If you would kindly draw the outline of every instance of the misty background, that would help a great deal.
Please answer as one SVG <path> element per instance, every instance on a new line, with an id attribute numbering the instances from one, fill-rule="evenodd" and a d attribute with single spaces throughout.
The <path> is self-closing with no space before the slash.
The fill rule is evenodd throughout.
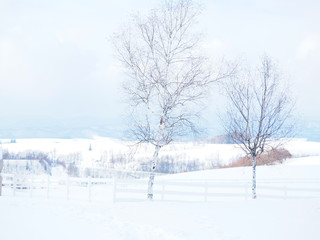
<path id="1" fill-rule="evenodd" d="M 0 138 L 34 138 L 38 137 L 67 138 L 91 137 L 95 135 L 120 138 L 125 138 L 127 126 L 126 115 L 127 111 L 121 88 L 121 84 L 125 76 L 117 59 L 111 41 L 112 34 L 128 21 L 132 13 L 145 13 L 158 6 L 159 1 L 126 0 L 110 1 L 96 0 L 46 1 L 0 0 Z M 256 1 L 252 0 L 232 0 L 222 1 L 198 0 L 203 12 L 199 19 L 198 32 L 203 33 L 203 49 L 212 60 L 218 62 L 223 58 L 233 61 L 238 60 L 255 66 L 263 54 L 267 54 L 277 63 L 283 78 L 291 87 L 292 96 L 296 99 L 295 113 L 298 125 L 297 136 L 320 141 L 320 104 L 319 100 L 320 86 L 320 14 L 320 2 L 311 0 Z M 212 90 L 199 125 L 204 131 L 202 136 L 207 137 L 223 134 L 217 115 L 223 111 L 224 102 L 216 85 Z"/>

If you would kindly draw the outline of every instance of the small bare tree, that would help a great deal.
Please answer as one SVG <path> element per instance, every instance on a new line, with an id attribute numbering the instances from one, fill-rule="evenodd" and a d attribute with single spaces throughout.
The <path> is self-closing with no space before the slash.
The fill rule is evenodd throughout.
<path id="1" fill-rule="evenodd" d="M 257 156 L 264 152 L 267 147 L 276 147 L 271 145 L 271 140 L 275 141 L 285 137 L 292 132 L 293 126 L 290 121 L 293 104 L 288 95 L 287 89 L 281 88 L 280 77 L 275 66 L 269 58 L 266 56 L 262 58 L 261 65 L 254 73 L 247 72 L 238 75 L 225 82 L 225 89 L 230 104 L 227 113 L 227 117 L 224 122 L 225 130 L 235 143 L 239 145 L 245 153 L 251 157 L 253 173 L 252 182 L 252 198 L 256 199 L 256 162 Z"/>
<path id="2" fill-rule="evenodd" d="M 194 124 L 199 114 L 199 104 L 207 92 L 209 84 L 226 76 L 220 70 L 215 77 L 208 70 L 207 59 L 199 54 L 199 34 L 193 34 L 192 29 L 195 25 L 199 10 L 190 0 L 164 0 L 160 8 L 152 10 L 148 17 L 134 16 L 132 20 L 132 24 L 115 36 L 114 40 L 119 58 L 126 70 L 129 80 L 125 82 L 124 87 L 132 112 L 131 118 L 132 122 L 131 128 L 136 139 L 140 142 L 146 142 L 154 145 L 154 149 L 148 191 L 148 198 L 153 199 L 154 172 L 156 168 L 160 149 L 169 144 L 177 137 L 188 134 L 196 129 Z"/>

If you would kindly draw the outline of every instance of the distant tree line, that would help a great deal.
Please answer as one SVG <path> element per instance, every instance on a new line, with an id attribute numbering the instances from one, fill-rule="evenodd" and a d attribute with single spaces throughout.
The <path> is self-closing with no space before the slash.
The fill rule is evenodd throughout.
<path id="1" fill-rule="evenodd" d="M 11 152 L 6 149 L 3 152 L 4 159 L 11 160 L 38 160 L 48 174 L 51 174 L 52 168 L 56 166 L 62 166 L 66 171 L 68 175 L 76 177 L 80 175 L 80 168 L 81 162 L 85 160 L 80 152 L 65 154 L 58 154 L 51 152 L 46 152 L 31 150 L 15 152 Z M 207 159 L 206 161 L 196 158 L 191 158 L 184 155 L 163 155 L 159 157 L 158 168 L 157 166 L 156 172 L 161 173 L 177 173 L 215 168 L 220 167 L 218 159 Z M 100 158 L 95 160 L 93 164 L 93 168 L 106 169 L 119 169 L 137 171 L 143 171 L 150 172 L 149 163 L 149 159 L 146 157 L 137 157 L 133 158 L 126 152 L 117 152 L 117 153 L 105 151 L 101 154 Z"/>

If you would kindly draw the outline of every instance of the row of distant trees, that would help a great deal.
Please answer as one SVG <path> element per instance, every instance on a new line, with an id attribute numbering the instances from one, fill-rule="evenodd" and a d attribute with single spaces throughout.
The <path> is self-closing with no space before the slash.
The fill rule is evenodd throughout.
<path id="1" fill-rule="evenodd" d="M 39 161 L 45 171 L 50 174 L 52 167 L 62 166 L 70 176 L 79 176 L 80 172 L 81 164 L 84 159 L 81 152 L 60 155 L 39 151 L 27 150 L 29 151 L 10 152 L 5 149 L 3 153 L 5 159 Z M 219 159 L 209 159 L 206 161 L 196 158 L 188 158 L 183 154 L 181 155 L 176 154 L 172 155 L 165 155 L 160 157 L 156 171 L 159 173 L 177 173 L 200 170 L 216 168 L 220 166 Z M 104 170 L 113 169 L 125 169 L 135 171 L 150 171 L 147 157 L 133 158 L 125 152 L 114 153 L 105 151 L 99 158 L 93 161 L 92 168 Z M 26 167 L 26 171 L 33 169 Z"/>
<path id="2" fill-rule="evenodd" d="M 281 77 L 274 62 L 267 56 L 263 57 L 257 68 L 242 68 L 240 63 L 232 64 L 223 63 L 215 68 L 209 64 L 209 59 L 203 56 L 199 50 L 202 35 L 195 31 L 198 17 L 200 13 L 199 7 L 190 0 L 164 0 L 159 8 L 151 10 L 148 16 L 135 15 L 125 27 L 114 36 L 115 48 L 127 74 L 127 79 L 124 83 L 124 89 L 131 112 L 130 119 L 131 132 L 139 143 L 146 142 L 154 145 L 154 151 L 150 166 L 150 170 L 154 172 L 159 165 L 159 151 L 164 147 L 184 135 L 197 131 L 196 124 L 200 115 L 199 109 L 203 109 L 203 100 L 207 95 L 212 84 L 219 83 L 230 104 L 223 120 L 226 132 L 230 138 L 242 148 L 247 155 L 251 156 L 253 169 L 252 188 L 252 196 L 256 199 L 256 158 L 267 149 L 270 140 L 287 136 L 293 128 L 287 123 L 291 115 L 292 106 L 287 89 L 281 87 Z M 153 199 L 154 173 L 149 178 L 148 198 Z"/>
<path id="3" fill-rule="evenodd" d="M 72 175 L 77 175 L 78 169 L 78 165 L 81 161 L 82 156 L 80 152 L 56 156 L 56 154 L 49 153 L 41 151 L 35 150 L 30 150 L 15 152 L 11 152 L 5 149 L 3 151 L 3 159 L 11 160 L 22 160 L 39 161 L 43 168 L 43 170 L 49 174 L 51 174 L 51 171 L 52 167 L 59 165 L 66 169 L 69 174 Z M 27 164 L 26 169 L 27 167 L 26 171 L 31 170 Z"/>

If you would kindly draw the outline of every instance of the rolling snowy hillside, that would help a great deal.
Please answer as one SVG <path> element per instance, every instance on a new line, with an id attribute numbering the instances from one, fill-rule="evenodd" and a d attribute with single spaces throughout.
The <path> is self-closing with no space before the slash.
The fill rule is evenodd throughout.
<path id="1" fill-rule="evenodd" d="M 105 239 L 123 240 L 142 239 L 168 240 L 227 239 L 252 240 L 256 239 L 265 240 L 281 240 L 285 239 L 296 240 L 306 239 L 311 240 L 316 240 L 320 238 L 320 199 L 286 200 L 243 200 L 181 203 L 173 201 L 162 202 L 158 201 L 151 202 L 147 201 L 138 202 L 114 203 L 109 202 L 99 203 L 83 201 L 47 199 L 24 197 L 1 196 L 0 201 L 0 214 L 1 235 L 3 239 L 17 240 L 24 239 L 40 240 L 44 238 L 50 240 L 60 240 L 75 239 L 79 240 L 92 239 L 100 240 Z M 317 177 L 320 167 L 320 156 L 304 165 L 305 159 L 295 159 L 282 166 L 258 167 L 258 173 L 268 178 L 289 177 L 293 179 Z M 180 174 L 171 177 L 176 179 L 183 178 L 219 178 L 223 177 L 227 179 L 238 178 L 246 175 L 247 169 L 239 168 Z"/>
<path id="2" fill-rule="evenodd" d="M 11 143 L 8 139 L 2 140 L 2 147 L 4 152 L 9 152 L 15 156 L 16 154 L 24 156 L 34 152 L 40 152 L 46 155 L 48 160 L 64 162 L 68 164 L 74 163 L 77 167 L 82 169 L 89 168 L 104 169 L 108 168 L 135 171 L 149 171 L 150 167 L 150 159 L 153 153 L 153 146 L 145 144 L 137 146 L 134 142 L 123 141 L 107 138 L 96 137 L 91 139 L 17 139 L 15 143 Z M 215 144 L 200 142 L 177 142 L 163 148 L 160 152 L 159 158 L 162 165 L 158 166 L 161 172 L 165 172 L 170 168 L 168 172 L 179 172 L 209 169 L 215 168 L 226 165 L 239 159 L 244 154 L 236 145 L 228 144 Z M 295 139 L 285 142 L 284 146 L 295 157 L 320 156 L 320 142 L 309 142 L 303 139 Z"/>

